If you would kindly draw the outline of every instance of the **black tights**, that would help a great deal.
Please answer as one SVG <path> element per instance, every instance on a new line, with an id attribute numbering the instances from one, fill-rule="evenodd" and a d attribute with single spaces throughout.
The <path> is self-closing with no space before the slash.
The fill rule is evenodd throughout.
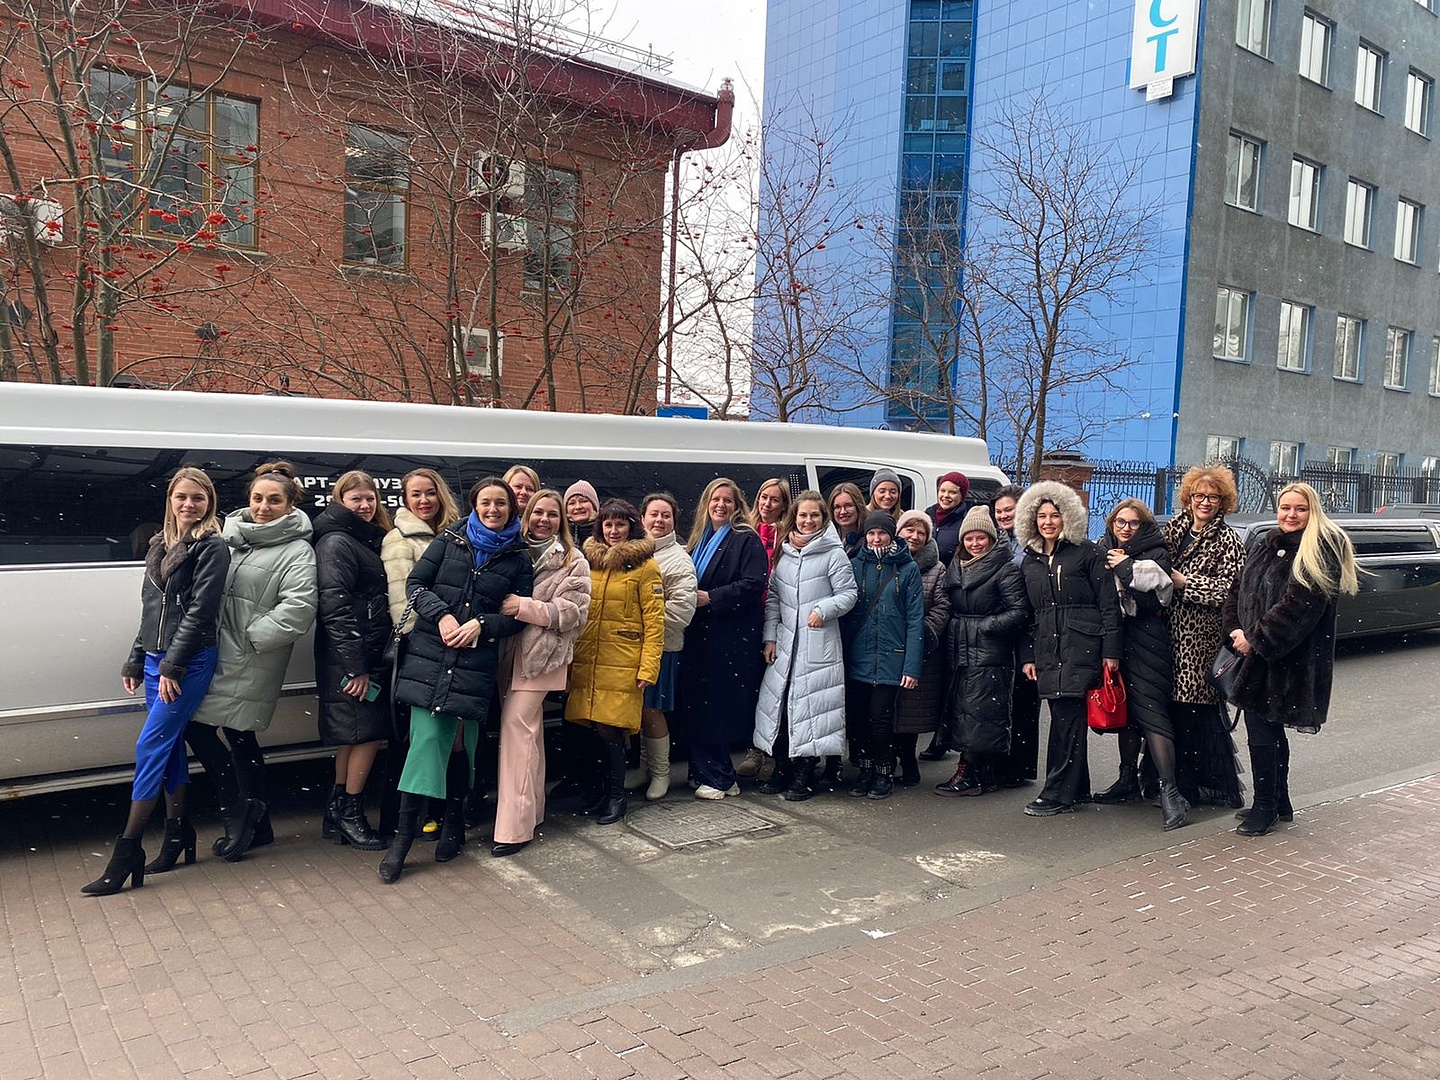
<path id="1" fill-rule="evenodd" d="M 1145 729 L 1132 723 L 1119 732 L 1119 758 L 1122 766 L 1135 767 L 1140 753 L 1142 738 L 1158 779 L 1174 781 L 1176 775 L 1176 752 L 1174 739 Z"/>

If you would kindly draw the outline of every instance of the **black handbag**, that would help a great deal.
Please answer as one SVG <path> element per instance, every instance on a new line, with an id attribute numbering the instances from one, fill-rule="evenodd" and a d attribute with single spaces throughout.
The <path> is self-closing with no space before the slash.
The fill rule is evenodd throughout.
<path id="1" fill-rule="evenodd" d="M 396 621 L 382 654 L 382 661 L 389 669 L 388 698 L 393 734 L 392 739 L 399 743 L 409 743 L 409 708 L 399 703 L 396 699 L 399 672 L 403 662 L 409 638 L 404 629 L 414 611 L 416 598 L 422 590 L 418 586 L 408 599 L 400 618 Z"/>
<path id="2" fill-rule="evenodd" d="M 1233 702 L 1239 687 L 1246 657 L 1235 651 L 1229 642 L 1223 642 L 1213 661 L 1206 678 L 1207 682 L 1225 702 Z"/>

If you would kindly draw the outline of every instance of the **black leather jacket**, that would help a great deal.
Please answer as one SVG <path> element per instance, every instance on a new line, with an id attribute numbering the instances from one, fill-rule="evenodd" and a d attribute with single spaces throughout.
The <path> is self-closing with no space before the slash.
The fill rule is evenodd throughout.
<path id="1" fill-rule="evenodd" d="M 159 584 L 158 559 L 148 558 L 141 596 L 142 606 L 141 625 L 121 675 L 143 678 L 145 653 L 164 653 L 159 669 L 162 676 L 177 680 L 184 676 L 187 664 L 199 650 L 216 645 L 219 615 L 230 561 L 229 549 L 220 532 L 187 542 L 184 560 L 171 574 L 163 587 Z"/>

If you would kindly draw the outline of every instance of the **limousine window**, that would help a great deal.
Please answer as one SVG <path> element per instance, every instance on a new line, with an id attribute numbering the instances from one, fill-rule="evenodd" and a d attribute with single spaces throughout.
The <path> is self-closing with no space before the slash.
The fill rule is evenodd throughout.
<path id="1" fill-rule="evenodd" d="M 1434 535 L 1428 526 L 1420 525 L 1387 525 L 1383 527 L 1347 527 L 1343 519 L 1338 522 L 1350 539 L 1358 556 L 1375 556 L 1437 553 L 1437 545 Z M 1253 550 L 1276 529 L 1274 525 L 1252 529 L 1248 538 L 1247 549 Z"/>
<path id="2" fill-rule="evenodd" d="M 205 470 L 215 482 L 222 515 L 245 504 L 245 486 L 256 465 L 280 456 L 294 464 L 307 494 L 305 508 L 312 516 L 327 504 L 334 480 L 348 469 L 363 468 L 377 479 L 385 503 L 393 510 L 401 503 L 400 481 L 404 474 L 423 465 L 436 469 L 463 500 L 471 485 L 487 475 L 499 475 L 518 459 L 536 468 L 545 483 L 562 491 L 577 479 L 588 479 L 603 497 L 619 496 L 636 502 L 651 490 L 669 490 L 682 505 L 681 535 L 688 530 L 690 514 L 707 482 L 723 474 L 735 480 L 752 500 L 760 483 L 772 476 L 787 477 L 796 492 L 807 486 L 803 467 L 795 464 L 730 465 L 689 462 L 537 460 L 522 454 L 507 460 L 427 456 L 329 454 L 110 447 L 0 446 L 0 565 L 133 561 L 142 558 L 150 536 L 159 528 L 166 483 L 177 467 L 192 464 Z"/>

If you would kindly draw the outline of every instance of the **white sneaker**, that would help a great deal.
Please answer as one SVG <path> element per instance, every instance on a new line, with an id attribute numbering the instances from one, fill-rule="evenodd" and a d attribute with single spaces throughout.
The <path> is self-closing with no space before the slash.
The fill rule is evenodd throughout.
<path id="1" fill-rule="evenodd" d="M 747 751 L 743 760 L 735 768 L 736 774 L 747 778 L 757 776 L 764 763 L 766 756 L 759 748 L 751 747 Z"/>
<path id="2" fill-rule="evenodd" d="M 700 785 L 695 791 L 696 798 L 714 801 L 721 800 L 727 796 L 736 796 L 740 794 L 739 784 L 734 784 L 727 790 L 722 790 L 709 785 Z"/>

